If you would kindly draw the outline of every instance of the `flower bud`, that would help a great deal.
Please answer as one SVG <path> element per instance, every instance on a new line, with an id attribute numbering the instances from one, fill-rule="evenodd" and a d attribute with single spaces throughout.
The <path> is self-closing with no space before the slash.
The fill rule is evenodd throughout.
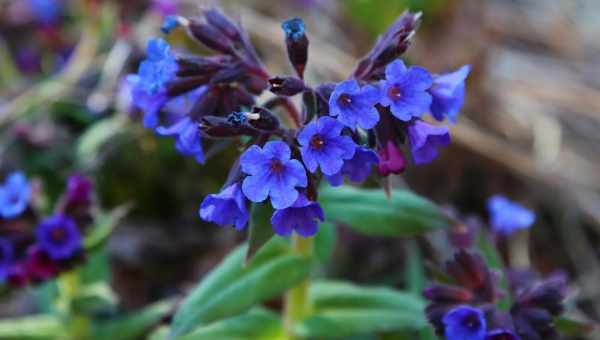
<path id="1" fill-rule="evenodd" d="M 308 46 L 309 42 L 305 32 L 305 26 L 303 20 L 300 18 L 296 17 L 287 20 L 282 23 L 282 28 L 285 33 L 285 40 L 287 48 L 288 58 L 296 71 L 298 76 L 302 79 L 308 58 Z"/>
<path id="2" fill-rule="evenodd" d="M 295 77 L 276 77 L 269 79 L 270 86 L 269 90 L 276 95 L 288 96 L 292 96 L 297 94 L 305 90 L 305 86 L 304 81 Z"/>
<path id="3" fill-rule="evenodd" d="M 266 109 L 261 107 L 254 107 L 251 114 L 257 114 L 259 118 L 255 119 L 249 119 L 248 122 L 251 126 L 257 129 L 265 131 L 272 131 L 278 129 L 280 125 L 277 117 L 273 113 Z"/>
<path id="4" fill-rule="evenodd" d="M 244 124 L 239 124 L 236 122 L 231 121 L 231 119 L 217 116 L 205 116 L 201 118 L 200 129 L 204 135 L 211 137 L 218 138 L 235 137 L 243 135 L 257 135 L 259 132 Z"/>
<path id="5" fill-rule="evenodd" d="M 393 141 L 389 140 L 384 147 L 378 150 L 378 154 L 380 159 L 378 166 L 379 173 L 383 176 L 388 176 L 393 173 L 394 174 L 400 174 L 405 170 L 406 166 L 406 160 L 401 152 Z"/>
<path id="6" fill-rule="evenodd" d="M 209 48 L 223 53 L 228 54 L 232 52 L 232 47 L 230 39 L 223 34 L 216 28 L 207 24 L 199 22 L 196 20 L 191 20 L 189 26 L 189 30 L 192 36 Z"/>
<path id="7" fill-rule="evenodd" d="M 207 22 L 218 30 L 230 39 L 236 41 L 240 39 L 240 33 L 236 25 L 226 16 L 217 8 L 211 8 L 211 9 L 203 11 Z"/>

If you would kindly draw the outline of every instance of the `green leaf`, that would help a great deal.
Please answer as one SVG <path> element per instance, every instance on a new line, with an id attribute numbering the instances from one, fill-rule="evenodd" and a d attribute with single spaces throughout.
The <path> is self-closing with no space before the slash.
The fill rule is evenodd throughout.
<path id="1" fill-rule="evenodd" d="M 100 149 L 103 145 L 109 142 L 118 134 L 122 131 L 126 121 L 123 117 L 123 115 L 115 115 L 112 117 L 106 118 L 95 123 L 83 133 L 77 142 L 77 159 L 81 166 L 88 166 L 94 164 L 97 160 Z"/>
<path id="2" fill-rule="evenodd" d="M 73 308 L 77 313 L 84 314 L 91 314 L 99 310 L 110 308 L 115 306 L 117 302 L 117 297 L 106 282 L 98 282 L 93 284 L 84 286 L 82 289 L 72 302 Z"/>
<path id="3" fill-rule="evenodd" d="M 409 191 L 393 190 L 389 200 L 382 190 L 372 189 L 362 189 L 349 186 L 323 188 L 320 193 L 320 203 L 328 220 L 342 222 L 357 231 L 369 235 L 394 236 L 401 236 L 418 235 L 448 226 L 448 220 L 437 206 L 432 202 Z"/>
<path id="4" fill-rule="evenodd" d="M 555 324 L 557 329 L 564 335 L 571 337 L 581 337 L 592 332 L 596 332 L 600 331 L 599 325 L 590 321 L 583 320 L 567 316 L 560 316 L 555 319 Z"/>
<path id="5" fill-rule="evenodd" d="M 407 289 L 411 292 L 416 295 L 420 295 L 422 291 L 425 286 L 426 279 L 424 269 L 424 265 L 421 251 L 418 244 L 415 240 L 411 240 L 407 245 L 407 252 L 405 257 L 407 261 L 405 272 L 405 277 L 407 285 Z"/>
<path id="6" fill-rule="evenodd" d="M 168 339 L 169 333 L 169 327 L 167 326 L 161 326 L 156 329 L 148 336 L 147 340 L 163 340 Z"/>
<path id="7" fill-rule="evenodd" d="M 279 237 L 274 237 L 263 247 L 256 254 L 248 264 L 244 267 L 244 260 L 247 247 L 241 246 L 227 257 L 196 287 L 184 301 L 174 317 L 171 336 L 183 336 L 199 325 L 206 325 L 214 321 L 239 314 L 249 309 L 256 304 L 279 295 L 300 282 L 308 276 L 313 259 L 292 254 L 287 241 Z"/>
<path id="8" fill-rule="evenodd" d="M 274 233 L 271 224 L 270 220 L 273 210 L 269 204 L 253 204 L 252 206 L 249 231 L 248 249 L 246 255 L 246 261 L 249 261 L 262 246 L 273 237 Z"/>
<path id="9" fill-rule="evenodd" d="M 212 323 L 208 325 L 199 327 L 183 337 L 178 337 L 177 340 L 211 340 L 216 339 L 239 340 L 255 339 L 256 340 L 263 340 L 284 339 L 284 332 L 281 321 L 278 315 L 270 311 L 259 308 L 255 308 L 244 314 Z"/>
<path id="10" fill-rule="evenodd" d="M 95 339 L 102 340 L 108 339 L 113 340 L 133 340 L 138 339 L 144 335 L 168 313 L 173 309 L 176 301 L 170 300 L 158 302 L 133 313 L 114 320 L 100 322 L 95 325 L 94 333 Z"/>
<path id="11" fill-rule="evenodd" d="M 54 339 L 62 339 L 66 337 L 67 331 L 63 322 L 58 318 L 52 315 L 38 315 L 19 318 L 0 320 L 0 339 L 13 340 Z"/>
<path id="12" fill-rule="evenodd" d="M 107 214 L 99 214 L 96 223 L 90 233 L 86 237 L 84 241 L 84 246 L 87 251 L 92 251 L 103 245 L 122 218 L 124 218 L 132 208 L 132 204 L 124 204 L 112 210 Z"/>
<path id="13" fill-rule="evenodd" d="M 386 288 L 364 287 L 342 282 L 324 281 L 326 282 L 315 282 L 310 289 L 310 296 L 314 313 L 293 329 L 299 336 L 311 338 L 329 338 L 390 331 L 418 330 L 427 324 L 423 312 L 424 302 L 419 296 Z"/>
<path id="14" fill-rule="evenodd" d="M 337 230 L 335 225 L 329 222 L 325 222 L 320 224 L 318 231 L 315 237 L 315 254 L 321 263 L 327 263 L 333 254 L 336 245 L 337 239 Z"/>

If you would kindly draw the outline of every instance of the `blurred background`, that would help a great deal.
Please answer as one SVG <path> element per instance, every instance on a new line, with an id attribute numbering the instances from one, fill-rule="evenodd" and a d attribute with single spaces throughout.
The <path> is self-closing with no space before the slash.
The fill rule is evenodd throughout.
<path id="1" fill-rule="evenodd" d="M 467 83 L 467 101 L 457 124 L 452 127 L 453 144 L 428 166 L 411 166 L 403 176 L 394 178 L 394 185 L 407 187 L 465 215 L 486 219 L 485 200 L 492 194 L 503 193 L 535 209 L 539 217 L 529 236 L 531 242 L 521 261 L 529 261 L 544 274 L 564 268 L 579 291 L 575 303 L 592 319 L 600 318 L 600 133 L 600 2 L 596 0 L 345 0 L 225 1 L 218 2 L 247 28 L 262 58 L 273 74 L 291 74 L 279 22 L 295 15 L 306 21 L 310 45 L 307 79 L 312 83 L 343 80 L 351 73 L 358 58 L 368 51 L 376 38 L 403 10 L 423 11 L 423 20 L 405 59 L 439 73 L 470 63 L 473 69 Z M 94 178 L 104 207 L 132 204 L 133 208 L 110 238 L 108 252 L 112 274 L 111 283 L 125 309 L 133 310 L 156 300 L 184 292 L 246 236 L 242 233 L 202 223 L 196 214 L 202 197 L 219 189 L 236 153 L 231 147 L 201 166 L 177 153 L 171 140 L 158 138 L 149 130 L 145 130 L 132 112 L 123 76 L 136 71 L 148 38 L 162 34 L 159 29 L 164 16 L 175 13 L 193 17 L 199 5 L 216 4 L 199 0 L 140 0 L 118 1 L 84 0 L 0 0 L 0 178 L 12 170 L 21 168 L 30 176 L 39 178 L 50 198 L 57 196 L 69 172 L 78 171 Z M 402 285 L 407 240 L 367 238 L 342 228 L 333 260 L 325 270 L 330 276 L 366 283 Z M 26 291 L 0 303 L 0 316 L 26 314 L 36 309 Z M 177 49 L 203 53 L 179 30 L 168 37 Z M 420 244 L 435 244 L 440 235 L 431 235 Z"/>

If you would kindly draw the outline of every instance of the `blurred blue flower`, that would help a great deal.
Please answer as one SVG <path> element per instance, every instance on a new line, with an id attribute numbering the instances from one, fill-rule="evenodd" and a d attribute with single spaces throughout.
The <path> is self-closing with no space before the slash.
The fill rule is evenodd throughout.
<path id="1" fill-rule="evenodd" d="M 174 78 L 178 68 L 174 55 L 171 53 L 169 44 L 164 40 L 160 38 L 153 38 L 148 41 L 146 52 L 148 57 L 140 63 L 138 70 L 138 76 L 140 77 L 141 85 L 149 94 L 155 94 L 161 90 L 168 81 Z"/>
<path id="2" fill-rule="evenodd" d="M 272 216 L 271 221 L 274 230 L 278 235 L 285 236 L 290 236 L 293 231 L 304 237 L 309 237 L 315 235 L 318 229 L 319 221 L 324 222 L 324 214 L 322 209 L 318 203 L 313 201 L 308 200 L 306 196 L 301 192 L 292 206 L 282 209 L 276 210 Z"/>
<path id="3" fill-rule="evenodd" d="M 8 175 L 4 183 L 0 187 L 0 217 L 7 219 L 16 217 L 22 213 L 27 207 L 31 194 L 31 188 L 24 173 L 19 170 Z"/>
<path id="4" fill-rule="evenodd" d="M 169 15 L 164 18 L 164 19 L 160 29 L 164 34 L 168 34 L 174 29 L 179 26 L 179 24 L 178 17 L 174 15 Z"/>
<path id="5" fill-rule="evenodd" d="M 82 244 L 82 240 L 80 232 L 75 223 L 71 218 L 61 214 L 57 214 L 43 220 L 38 226 L 36 231 L 37 241 L 41 249 L 47 253 L 53 260 L 63 260 L 68 259 L 74 256 L 81 250 Z"/>
<path id="6" fill-rule="evenodd" d="M 243 180 L 242 187 L 243 192 L 248 199 L 254 202 L 261 202 L 270 196 L 272 205 L 276 209 L 282 209 L 291 206 L 297 199 L 299 194 L 295 187 L 307 187 L 307 177 L 305 169 L 299 161 L 295 159 L 291 159 L 291 151 L 289 147 L 286 143 L 279 141 L 268 141 L 262 149 L 258 145 L 253 145 L 249 148 L 241 155 L 240 162 L 241 168 L 243 172 L 249 175 Z"/>
<path id="7" fill-rule="evenodd" d="M 0 283 L 5 281 L 9 272 L 10 268 L 13 263 L 13 246 L 10 240 L 4 238 L 0 238 Z"/>
<path id="8" fill-rule="evenodd" d="M 521 229 L 528 229 L 535 221 L 536 216 L 534 212 L 517 203 L 510 200 L 504 196 L 500 195 L 494 195 L 488 199 L 487 204 L 488 211 L 490 215 L 490 223 L 494 231 L 504 234 L 509 234 Z"/>
<path id="9" fill-rule="evenodd" d="M 174 136 L 176 139 L 176 148 L 182 155 L 194 157 L 198 163 L 203 164 L 205 161 L 205 155 L 202 146 L 198 123 L 188 116 L 183 116 L 175 123 L 168 127 L 160 126 L 156 128 L 156 132 L 160 135 L 165 136 Z"/>
<path id="10" fill-rule="evenodd" d="M 517 335 L 512 331 L 508 329 L 495 329 L 488 332 L 485 337 L 485 340 L 520 340 L 520 337 Z"/>
<path id="11" fill-rule="evenodd" d="M 131 100 L 133 105 L 144 112 L 143 123 L 144 127 L 149 128 L 155 128 L 159 123 L 159 112 L 168 100 L 168 98 L 165 91 L 163 90 L 153 94 L 148 93 L 144 88 L 142 84 L 142 79 L 136 74 L 129 74 L 126 79 L 131 90 Z"/>
<path id="12" fill-rule="evenodd" d="M 444 334 L 447 340 L 483 340 L 486 334 L 486 322 L 482 311 L 479 309 L 467 306 L 460 306 L 455 308 L 454 308 L 444 315 L 442 321 L 444 325 Z"/>
<path id="13" fill-rule="evenodd" d="M 415 164 L 421 164 L 428 163 L 437 157 L 438 153 L 437 148 L 448 146 L 450 143 L 450 137 L 448 127 L 439 127 L 423 122 L 425 121 L 417 120 L 411 123 L 408 128 L 408 135 L 411 146 L 411 151 Z"/>
<path id="14" fill-rule="evenodd" d="M 398 59 L 388 65 L 385 70 L 386 79 L 381 82 L 381 98 L 380 103 L 384 106 L 389 106 L 391 111 L 394 116 L 403 121 L 408 121 L 413 117 L 419 117 L 425 112 L 429 110 L 432 100 L 432 96 L 426 91 L 432 86 L 432 77 L 426 69 L 418 66 L 413 66 L 406 68 L 404 62 Z"/>
<path id="15" fill-rule="evenodd" d="M 329 105 L 330 115 L 336 117 L 344 125 L 354 130 L 358 126 L 364 129 L 370 129 L 374 127 L 379 120 L 379 114 L 375 106 L 380 100 L 380 92 L 378 88 L 372 85 L 366 85 L 361 88 L 357 81 L 353 79 L 341 82 L 336 87 L 329 100 Z"/>
<path id="16" fill-rule="evenodd" d="M 63 3 L 59 0 L 29 0 L 29 5 L 31 12 L 33 16 L 40 24 L 49 25 L 53 24 L 57 22 L 63 10 Z"/>
<path id="17" fill-rule="evenodd" d="M 236 229 L 241 230 L 245 228 L 248 222 L 249 216 L 246 206 L 246 202 L 239 183 L 235 183 L 225 188 L 217 194 L 211 194 L 207 195 L 201 204 L 199 214 L 203 220 L 215 223 L 221 225 L 234 225 Z"/>
<path id="18" fill-rule="evenodd" d="M 343 182 L 343 176 L 347 176 L 348 179 L 353 182 L 360 183 L 364 181 L 370 174 L 374 165 L 379 163 L 379 157 L 373 150 L 361 146 L 356 148 L 354 156 L 350 159 L 345 161 L 340 171 L 333 175 L 325 175 L 326 178 L 332 186 L 340 186 Z"/>
<path id="19" fill-rule="evenodd" d="M 446 115 L 451 122 L 455 123 L 459 112 L 463 104 L 465 95 L 465 81 L 470 71 L 470 65 L 466 65 L 453 72 L 433 76 L 433 84 L 429 90 L 429 92 L 432 96 L 431 113 L 436 120 L 442 121 Z"/>
<path id="20" fill-rule="evenodd" d="M 356 145 L 352 139 L 348 136 L 340 135 L 344 127 L 339 121 L 327 116 L 323 116 L 307 125 L 302 129 L 297 138 L 301 146 L 301 152 L 304 163 L 308 170 L 314 173 L 319 166 L 324 175 L 333 175 L 340 171 L 344 163 L 344 160 L 350 159 L 354 156 Z"/>

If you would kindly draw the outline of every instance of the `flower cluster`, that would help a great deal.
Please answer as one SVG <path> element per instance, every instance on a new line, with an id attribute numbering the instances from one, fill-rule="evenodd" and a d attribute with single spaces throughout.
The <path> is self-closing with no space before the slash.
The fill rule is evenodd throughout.
<path id="1" fill-rule="evenodd" d="M 449 234 L 451 243 L 459 249 L 451 260 L 447 261 L 445 265 L 446 280 L 442 283 L 436 283 L 424 290 L 423 294 L 431 302 L 426 308 L 427 317 L 438 333 L 450 340 L 458 339 L 475 340 L 525 340 L 554 339 L 558 336 L 553 320 L 563 312 L 563 301 L 567 292 L 567 285 L 564 275 L 554 275 L 542 280 L 533 271 L 507 269 L 505 273 L 496 272 L 488 268 L 482 257 L 469 249 L 475 236 L 470 234 L 485 231 L 472 227 L 473 223 L 458 224 L 463 233 L 458 239 L 453 231 Z M 487 200 L 490 216 L 491 231 L 497 235 L 505 235 L 519 229 L 528 228 L 535 220 L 534 213 L 500 195 L 496 195 Z M 506 301 L 511 301 L 510 306 L 506 306 Z M 506 276 L 505 280 L 500 279 L 502 275 Z"/>
<path id="2" fill-rule="evenodd" d="M 87 178 L 80 175 L 74 175 L 69 178 L 66 190 L 59 200 L 54 214 L 39 221 L 31 203 L 32 195 L 31 185 L 22 172 L 15 172 L 8 175 L 0 189 L 0 283 L 5 283 L 17 287 L 47 280 L 70 268 L 84 257 L 84 251 L 82 241 L 83 228 L 92 222 L 93 189 L 91 181 Z"/>
<path id="3" fill-rule="evenodd" d="M 407 164 L 402 144 L 406 144 L 416 165 L 431 162 L 438 154 L 438 149 L 451 143 L 448 127 L 429 124 L 421 118 L 429 112 L 434 119 L 454 122 L 463 102 L 469 65 L 450 73 L 436 75 L 419 66 L 408 66 L 398 58 L 406 49 L 418 23 L 419 15 L 407 12 L 401 15 L 379 39 L 370 53 L 362 59 L 348 79 L 337 84 L 327 83 L 311 86 L 304 81 L 309 43 L 304 22 L 299 18 L 292 18 L 282 24 L 289 60 L 295 72 L 295 76 L 273 76 L 264 68 L 242 27 L 215 8 L 203 9 L 201 17 L 189 18 L 173 15 L 166 18 L 161 31 L 167 33 L 184 28 L 190 36 L 215 53 L 209 56 L 190 56 L 174 52 L 165 40 L 158 38 L 148 41 L 147 57 L 139 66 L 138 72 L 128 77 L 134 104 L 143 112 L 143 124 L 161 135 L 175 137 L 177 151 L 202 163 L 206 160 L 201 143 L 216 139 L 235 139 L 246 144 L 243 152 L 232 168 L 221 193 L 206 196 L 200 207 L 199 214 L 202 219 L 223 225 L 232 224 L 239 230 L 247 226 L 249 202 L 258 203 L 269 201 L 275 210 L 271 220 L 275 233 L 288 236 L 294 231 L 303 236 L 316 234 L 318 223 L 325 218 L 318 202 L 318 184 L 323 177 L 333 186 L 341 185 L 345 177 L 352 182 L 361 182 L 367 179 L 375 166 L 380 176 L 402 173 Z M 191 99 L 192 104 L 185 110 L 174 113 L 168 104 L 183 97 Z M 263 103 L 257 103 L 257 97 L 267 88 L 275 96 Z M 303 107 L 297 110 L 289 96 L 303 96 Z"/>

